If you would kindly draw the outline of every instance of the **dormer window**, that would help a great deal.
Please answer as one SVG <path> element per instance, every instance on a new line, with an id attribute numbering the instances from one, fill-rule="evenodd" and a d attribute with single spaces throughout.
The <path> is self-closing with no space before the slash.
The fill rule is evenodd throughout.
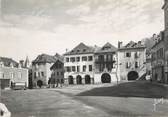
<path id="1" fill-rule="evenodd" d="M 80 52 L 80 50 L 77 50 L 77 52 Z"/>
<path id="2" fill-rule="evenodd" d="M 83 52 L 86 52 L 86 49 L 83 49 Z"/>
<path id="3" fill-rule="evenodd" d="M 2 62 L 0 62 L 0 67 L 4 67 L 4 63 Z"/>
<path id="4" fill-rule="evenodd" d="M 10 63 L 10 67 L 13 68 L 14 67 L 12 63 Z"/>

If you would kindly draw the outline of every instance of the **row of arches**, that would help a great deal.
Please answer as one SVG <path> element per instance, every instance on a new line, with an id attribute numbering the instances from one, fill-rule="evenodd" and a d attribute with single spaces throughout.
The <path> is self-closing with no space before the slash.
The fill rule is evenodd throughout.
<path id="1" fill-rule="evenodd" d="M 91 77 L 88 75 L 86 75 L 85 78 L 85 84 L 91 84 Z M 82 84 L 82 78 L 79 74 L 76 78 L 76 84 Z M 73 76 L 69 76 L 68 79 L 69 84 L 74 84 L 74 80 Z"/>
<path id="2" fill-rule="evenodd" d="M 111 77 L 109 73 L 106 73 L 102 74 L 101 78 L 101 82 L 104 83 L 111 83 Z M 136 80 L 139 76 L 139 74 L 135 71 L 130 71 L 127 75 L 128 80 Z M 92 80 L 90 76 L 91 75 L 86 75 L 84 79 L 85 80 L 85 84 L 91 84 L 91 80 Z M 82 77 L 79 75 L 77 75 L 76 78 L 76 84 L 82 84 Z M 69 84 L 75 84 L 74 81 L 74 80 L 73 76 L 69 76 L 68 79 Z M 40 80 L 39 81 L 38 79 L 37 84 L 40 88 L 43 84 L 44 83 Z"/>
<path id="3" fill-rule="evenodd" d="M 101 78 L 101 82 L 104 83 L 111 83 L 111 78 L 110 74 L 106 73 L 105 73 L 103 74 L 102 74 Z M 84 79 L 85 80 L 85 84 L 91 84 L 91 77 L 88 75 L 86 75 Z M 82 78 L 79 74 L 76 78 L 76 84 L 82 84 Z M 74 80 L 73 76 L 69 76 L 68 79 L 69 84 L 74 84 Z"/>

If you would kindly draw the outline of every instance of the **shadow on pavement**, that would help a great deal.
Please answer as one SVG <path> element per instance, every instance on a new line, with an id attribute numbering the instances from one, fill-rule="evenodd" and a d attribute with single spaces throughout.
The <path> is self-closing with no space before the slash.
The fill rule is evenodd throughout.
<path id="1" fill-rule="evenodd" d="M 120 97 L 134 97 L 151 98 L 168 98 L 168 86 L 166 86 L 159 84 L 141 81 L 135 81 L 133 82 L 127 82 L 119 84 L 114 86 L 108 87 L 95 88 L 91 90 L 87 91 L 77 94 L 77 96 L 103 96 Z"/>

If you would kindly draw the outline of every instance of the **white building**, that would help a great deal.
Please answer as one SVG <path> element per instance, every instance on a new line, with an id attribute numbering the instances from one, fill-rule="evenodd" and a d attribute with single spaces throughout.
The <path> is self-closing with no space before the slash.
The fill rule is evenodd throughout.
<path id="1" fill-rule="evenodd" d="M 32 79 L 33 85 L 34 87 L 38 86 L 40 87 L 44 85 L 46 85 L 44 86 L 48 85 L 49 79 L 51 76 L 52 71 L 50 69 L 53 64 L 59 59 L 60 55 L 56 54 L 55 56 L 48 55 L 46 54 L 42 54 L 38 56 L 32 63 Z"/>
<path id="2" fill-rule="evenodd" d="M 28 80 L 28 69 L 26 68 L 24 68 L 20 65 L 22 64 L 17 63 L 17 62 L 10 58 L 2 57 L 0 57 L 0 88 L 4 89 L 5 88 L 12 87 L 13 82 L 14 83 L 19 83 L 17 82 L 24 83 L 25 83 L 28 88 L 29 83 Z"/>
<path id="3" fill-rule="evenodd" d="M 117 73 L 119 80 L 135 80 L 144 76 L 145 76 L 146 72 L 146 49 L 144 45 L 139 41 L 140 42 L 136 43 L 132 41 L 130 41 L 127 45 L 123 46 L 122 47 L 122 42 L 119 42 L 118 46 L 117 59 L 118 65 L 117 69 Z"/>
<path id="4" fill-rule="evenodd" d="M 94 53 L 95 49 L 92 47 L 86 46 L 85 44 L 81 43 L 80 44 L 70 51 L 64 54 L 64 62 L 65 74 L 64 72 L 65 82 L 67 84 L 90 84 L 94 82 Z"/>

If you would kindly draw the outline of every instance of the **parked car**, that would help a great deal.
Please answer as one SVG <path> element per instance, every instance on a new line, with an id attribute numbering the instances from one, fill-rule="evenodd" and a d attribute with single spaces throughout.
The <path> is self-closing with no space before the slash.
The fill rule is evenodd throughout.
<path id="1" fill-rule="evenodd" d="M 26 83 L 24 82 L 16 82 L 14 83 L 13 84 L 12 89 L 17 90 L 26 90 Z"/>

